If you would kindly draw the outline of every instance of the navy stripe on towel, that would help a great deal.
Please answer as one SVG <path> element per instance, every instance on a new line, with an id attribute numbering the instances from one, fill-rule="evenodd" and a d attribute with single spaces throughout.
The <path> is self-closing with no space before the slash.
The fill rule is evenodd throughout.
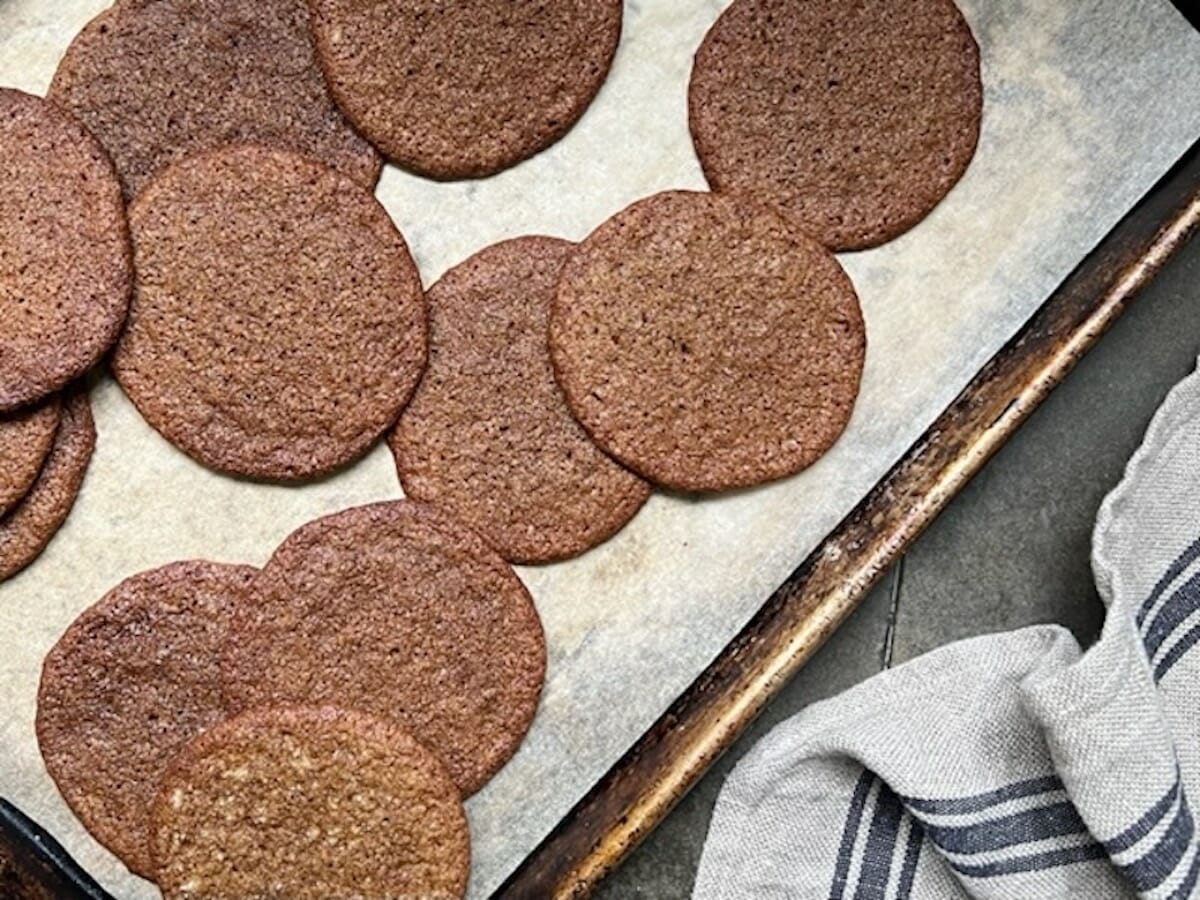
<path id="1" fill-rule="evenodd" d="M 954 869 L 965 877 L 980 878 L 1022 873 L 1052 868 L 1105 857 L 1105 852 L 1102 846 L 1094 842 L 1076 846 L 1055 850 L 978 865 L 957 864 L 951 863 Z"/>
<path id="2" fill-rule="evenodd" d="M 1031 809 L 972 825 L 949 827 L 924 823 L 927 834 L 936 845 L 945 851 L 957 854 L 977 854 L 1033 842 L 1049 838 L 1084 833 L 1087 829 L 1075 808 L 1070 802 L 1065 801 Z"/>
<path id="3" fill-rule="evenodd" d="M 1200 622 L 1187 632 L 1155 666 L 1154 673 L 1155 682 L 1161 681 L 1165 676 L 1185 654 L 1200 642 Z"/>
<path id="4" fill-rule="evenodd" d="M 1176 871 L 1188 850 L 1193 845 L 1195 834 L 1195 823 L 1186 797 L 1176 785 L 1176 792 L 1181 794 L 1179 806 L 1171 823 L 1153 848 L 1135 861 L 1118 866 L 1139 893 L 1148 893 L 1161 885 Z"/>
<path id="5" fill-rule="evenodd" d="M 834 877 L 830 893 L 831 900 L 843 900 L 852 860 L 853 851 L 857 838 L 866 801 L 875 777 L 871 772 L 864 769 L 859 778 L 852 796 L 838 852 Z"/>
<path id="6" fill-rule="evenodd" d="M 1193 860 L 1187 876 L 1182 884 L 1171 895 L 1170 900 L 1192 900 L 1194 891 L 1200 878 L 1200 850 L 1193 855 Z"/>
<path id="7" fill-rule="evenodd" d="M 1018 782 L 990 791 L 967 797 L 943 799 L 932 799 L 909 797 L 902 797 L 903 804 L 916 813 L 926 813 L 939 816 L 959 815 L 979 812 L 1008 801 L 1064 789 L 1060 779 L 1054 775 L 1047 775 Z"/>
<path id="8" fill-rule="evenodd" d="M 881 781 L 861 866 L 855 900 L 885 900 L 903 810 L 898 797 Z"/>
<path id="9" fill-rule="evenodd" d="M 1154 656 L 1170 636 L 1187 619 L 1200 608 L 1200 571 L 1186 581 L 1163 605 L 1143 633 L 1144 644 L 1150 657 Z"/>
<path id="10" fill-rule="evenodd" d="M 1155 805 L 1148 810 L 1139 820 L 1117 836 L 1103 843 L 1110 857 L 1128 849 L 1141 840 L 1160 822 L 1174 803 L 1181 789 L 1178 771 L 1174 784 Z"/>
<path id="11" fill-rule="evenodd" d="M 911 894 L 924 837 L 923 831 L 917 820 L 911 819 L 910 828 L 904 860 L 897 891 L 896 900 L 910 900 Z"/>
<path id="12" fill-rule="evenodd" d="M 1090 839 L 1086 826 L 1072 803 L 1055 795 L 1065 795 L 1063 784 L 1057 776 L 1047 775 L 1022 781 L 970 797 L 938 799 L 905 798 L 904 802 L 920 822 L 923 832 L 944 852 L 958 856 L 978 855 L 1013 848 L 1011 856 L 975 863 L 947 858 L 951 866 L 964 877 L 982 878 L 1031 872 L 1105 857 L 1105 848 Z M 1041 799 L 1042 805 L 990 818 L 985 814 L 1006 802 L 1028 797 Z M 1078 839 L 1073 845 L 1020 855 L 1020 847 L 1057 837 Z M 960 816 L 983 812 L 982 821 L 960 825 L 938 825 L 930 817 Z"/>
<path id="13" fill-rule="evenodd" d="M 1150 612 L 1170 584 L 1189 566 L 1200 558 L 1200 537 L 1191 545 L 1178 557 L 1171 564 L 1147 597 L 1137 615 L 1136 620 L 1139 629 L 1143 625 Z"/>

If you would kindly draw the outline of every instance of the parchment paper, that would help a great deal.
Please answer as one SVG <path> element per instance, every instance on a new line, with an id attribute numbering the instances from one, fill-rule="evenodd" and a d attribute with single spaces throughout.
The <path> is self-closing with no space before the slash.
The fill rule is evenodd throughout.
<path id="1" fill-rule="evenodd" d="M 980 151 L 963 181 L 924 224 L 884 248 L 843 258 L 862 297 L 870 345 L 862 394 L 848 433 L 825 459 L 797 477 L 769 487 L 704 501 L 656 495 L 620 536 L 574 562 L 520 570 L 543 615 L 550 649 L 548 682 L 536 724 L 517 757 L 468 805 L 474 841 L 473 898 L 488 895 L 750 618 L 768 594 L 867 491 L 1109 228 L 1200 135 L 1200 38 L 1165 0 L 959 0 L 982 47 L 986 108 Z M 118 898 L 156 897 L 88 836 L 65 807 L 40 762 L 32 726 L 41 658 L 76 614 L 129 574 L 176 559 L 197 557 L 262 564 L 285 534 L 313 517 L 362 502 L 401 496 L 390 458 L 382 446 L 338 477 L 302 488 L 251 484 L 210 473 L 158 438 L 106 375 L 93 393 L 100 442 L 81 497 L 67 525 L 35 566 L 0 588 L 0 791 L 46 825 Z M 485 181 L 438 185 L 388 168 L 378 191 L 414 250 L 427 286 L 454 263 L 491 242 L 527 232 L 578 238 L 637 197 L 671 187 L 705 188 L 686 130 L 686 86 L 693 52 L 724 3 L 717 0 L 628 0 L 623 41 L 611 77 L 593 107 L 563 142 L 531 161 Z M 43 94 L 72 35 L 108 0 L 0 0 L 0 83 Z"/>

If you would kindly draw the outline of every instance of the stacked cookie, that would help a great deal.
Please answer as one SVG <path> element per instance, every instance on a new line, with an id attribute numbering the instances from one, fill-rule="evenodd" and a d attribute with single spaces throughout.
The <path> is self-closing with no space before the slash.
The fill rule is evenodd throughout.
<path id="1" fill-rule="evenodd" d="M 126 314 L 131 282 L 130 251 L 125 213 L 115 172 L 103 148 L 75 118 L 43 100 L 18 91 L 0 88 L 0 493 L 0 582 L 32 563 L 60 527 L 72 507 L 94 447 L 95 433 L 85 390 L 78 382 L 115 340 Z"/>
<path id="2" fill-rule="evenodd" d="M 128 578 L 78 617 L 45 659 L 35 722 L 42 755 L 64 798 L 88 828 L 133 871 L 157 882 L 167 896 L 251 896 L 270 879 L 275 893 L 290 896 L 459 896 L 465 888 L 470 847 L 460 799 L 479 790 L 516 750 L 534 717 L 545 673 L 546 653 L 540 620 L 529 594 L 512 570 L 480 536 L 430 507 L 408 500 L 358 507 L 308 523 L 287 538 L 261 570 L 203 562 L 181 562 Z"/>

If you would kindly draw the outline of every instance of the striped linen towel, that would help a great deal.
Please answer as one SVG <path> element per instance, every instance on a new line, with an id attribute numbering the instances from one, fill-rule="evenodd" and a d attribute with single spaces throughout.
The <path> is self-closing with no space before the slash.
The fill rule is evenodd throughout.
<path id="1" fill-rule="evenodd" d="M 1093 569 L 1108 612 L 1100 640 L 1084 654 L 1066 629 L 1044 625 L 958 642 L 885 673 L 778 726 L 739 763 L 720 793 L 697 877 L 694 900 L 762 898 L 1039 900 L 1043 898 L 1200 898 L 1200 847 L 1190 798 L 1200 797 L 1200 372 L 1178 385 L 1155 416 L 1142 446 L 1100 511 L 1094 536 Z"/>

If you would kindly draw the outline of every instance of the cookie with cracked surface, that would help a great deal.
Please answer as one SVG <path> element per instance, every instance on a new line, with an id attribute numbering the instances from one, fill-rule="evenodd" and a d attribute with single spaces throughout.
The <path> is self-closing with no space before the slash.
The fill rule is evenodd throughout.
<path id="1" fill-rule="evenodd" d="M 155 872 L 150 850 L 150 810 L 161 779 L 173 757 L 188 741 L 225 719 L 219 676 L 220 655 L 235 605 L 243 601 L 255 568 L 188 560 L 128 577 L 75 619 L 48 654 L 43 664 L 35 723 L 39 747 L 48 770 L 64 798 L 89 831 L 138 875 L 153 879 Z"/>
<path id="2" fill-rule="evenodd" d="M 60 421 L 51 450 L 30 490 L 16 506 L 0 519 L 0 581 L 12 577 L 31 563 L 39 556 L 65 521 L 75 502 L 95 446 L 96 433 L 86 392 L 68 391 L 61 412 Z"/>
<path id="3" fill-rule="evenodd" d="M 89 22 L 71 43 L 58 66 L 48 97 L 76 114 L 109 151 L 120 175 L 127 200 L 132 198 L 159 169 L 190 154 L 229 143 L 257 143 L 282 147 L 323 161 L 370 189 L 382 170 L 380 156 L 349 125 L 334 104 L 314 56 L 309 30 L 309 13 L 305 0 L 121 0 Z"/>
<path id="4" fill-rule="evenodd" d="M 0 415 L 0 517 L 2 517 L 28 493 L 52 447 L 60 416 L 60 401 L 56 394 L 37 405 Z"/>
<path id="5" fill-rule="evenodd" d="M 564 267 L 552 308 L 549 341 L 555 374 L 569 407 L 599 445 L 650 482 L 683 491 L 715 491 L 756 485 L 796 473 L 823 455 L 845 429 L 858 393 L 865 353 L 864 325 L 854 287 L 834 256 L 771 209 L 745 200 L 712 194 L 674 191 L 641 200 L 611 218 L 586 239 Z"/>
<path id="6" fill-rule="evenodd" d="M 489 176 L 531 156 L 562 138 L 583 114 L 606 79 L 621 34 L 622 0 L 479 0 L 450 5 L 436 0 L 387 0 L 366 4 L 353 0 L 312 0 L 315 44 L 333 96 L 350 121 L 392 161 L 419 174 L 441 179 Z"/>
<path id="7" fill-rule="evenodd" d="M 393 501 L 357 507 L 313 521 L 292 533 L 275 552 L 251 586 L 253 601 L 241 607 L 231 628 L 222 666 L 225 698 L 232 711 L 273 704 L 332 704 L 394 718 L 442 758 L 465 796 L 479 789 L 516 750 L 534 718 L 545 674 L 546 650 L 540 619 L 529 594 L 509 565 L 480 537 L 441 512 L 413 501 Z"/>
<path id="8" fill-rule="evenodd" d="M 156 880 L 168 900 L 187 898 L 298 898 L 356 897 L 367 900 L 446 899 L 465 895 L 470 856 L 467 822 L 456 787 L 436 757 L 393 722 L 338 708 L 294 708 L 257 709 L 218 725 L 188 743 L 165 773 L 152 812 Z"/>
<path id="9" fill-rule="evenodd" d="M 983 99 L 979 50 L 967 23 L 952 0 L 896 0 L 851 4 L 838 0 L 735 0 L 711 28 L 696 55 L 689 90 L 690 127 L 703 169 L 713 190 L 742 194 L 775 206 L 832 250 L 856 250 L 875 246 L 902 234 L 926 216 L 963 176 L 975 152 L 980 132 Z"/>
<path id="10" fill-rule="evenodd" d="M 406 495 L 442 507 L 479 532 L 511 562 L 542 563 L 577 555 L 614 535 L 648 499 L 650 486 L 595 446 L 567 409 L 553 376 L 546 339 L 548 315 L 560 271 L 576 245 L 556 238 L 532 236 L 506 241 L 484 249 L 445 274 L 427 293 L 430 322 L 430 364 L 415 394 L 389 439 Z"/>
<path id="11" fill-rule="evenodd" d="M 117 338 L 128 307 L 132 274 L 128 228 L 119 185 L 108 154 L 79 121 L 50 102 L 13 89 L 0 88 L 0 413 L 35 403 L 66 385 L 94 365 Z"/>
<path id="12" fill-rule="evenodd" d="M 327 473 L 361 456 L 391 427 L 414 389 L 426 361 L 426 316 L 420 278 L 404 240 L 382 206 L 368 190 L 324 164 L 278 149 L 243 144 L 192 156 L 162 171 L 129 208 L 138 274 L 129 319 L 112 358 L 112 371 L 143 417 L 175 446 L 217 471 L 262 479 L 299 480 Z"/>

